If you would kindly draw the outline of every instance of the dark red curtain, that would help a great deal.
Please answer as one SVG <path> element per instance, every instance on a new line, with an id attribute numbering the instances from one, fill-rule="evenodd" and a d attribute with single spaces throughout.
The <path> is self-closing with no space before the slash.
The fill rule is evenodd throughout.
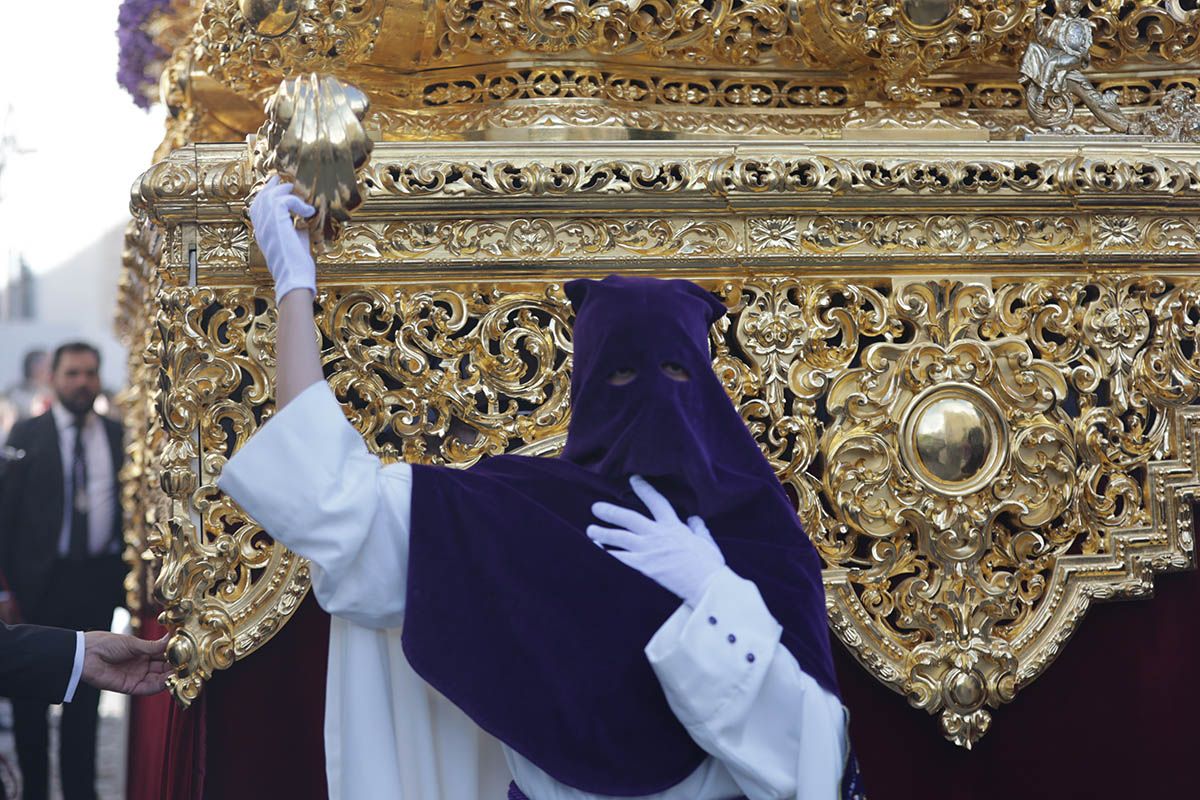
<path id="1" fill-rule="evenodd" d="M 852 715 L 852 734 L 871 800 L 1011 800 L 1019 797 L 1093 800 L 1198 796 L 1191 768 L 1197 741 L 1195 727 L 1200 717 L 1200 694 L 1194 689 L 1200 666 L 1200 573 L 1159 575 L 1153 599 L 1094 604 L 1055 662 L 1011 703 L 994 711 L 991 731 L 969 752 L 942 739 L 938 720 L 909 706 L 906 699 L 869 677 L 842 646 L 836 649 L 844 697 Z"/>
<path id="2" fill-rule="evenodd" d="M 180 708 L 167 693 L 149 697 L 131 698 L 127 760 L 127 799 L 132 800 L 158 800 L 165 797 L 174 800 L 200 800 L 204 773 L 203 744 L 204 696 L 187 709 Z M 140 636 L 154 640 L 166 632 L 151 613 L 142 617 Z"/>
<path id="3" fill-rule="evenodd" d="M 324 800 L 327 796 L 323 742 L 323 724 L 329 619 L 309 594 L 286 626 L 262 649 L 213 677 L 205 688 L 205 756 L 204 797 L 213 800 L 257 800 L 276 797 L 292 800 Z"/>
<path id="4" fill-rule="evenodd" d="M 137 700 L 131 708 L 128 800 L 256 800 L 281 796 L 294 800 L 323 800 L 327 797 L 323 743 L 324 688 L 328 641 L 328 618 L 309 595 L 286 626 L 259 651 L 210 679 L 199 699 L 184 711 L 167 694 Z M 157 626 L 143 628 L 145 637 L 153 636 Z"/>

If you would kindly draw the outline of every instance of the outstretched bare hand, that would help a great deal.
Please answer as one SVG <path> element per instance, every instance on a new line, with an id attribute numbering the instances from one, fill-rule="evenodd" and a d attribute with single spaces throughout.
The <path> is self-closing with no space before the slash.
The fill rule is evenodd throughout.
<path id="1" fill-rule="evenodd" d="M 165 654 L 168 637 L 165 635 L 157 641 L 147 641 L 133 636 L 100 631 L 91 631 L 84 634 L 84 661 L 81 680 L 96 688 L 132 695 L 150 695 L 165 689 L 165 680 L 170 671 Z"/>

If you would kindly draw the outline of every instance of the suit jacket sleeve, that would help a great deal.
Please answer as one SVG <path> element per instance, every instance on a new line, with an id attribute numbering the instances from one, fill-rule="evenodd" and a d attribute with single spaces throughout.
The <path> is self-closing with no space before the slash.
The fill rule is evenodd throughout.
<path id="1" fill-rule="evenodd" d="M 75 662 L 77 634 L 71 630 L 30 625 L 9 626 L 0 623 L 0 696 L 56 703 L 62 702 L 68 688 Z"/>

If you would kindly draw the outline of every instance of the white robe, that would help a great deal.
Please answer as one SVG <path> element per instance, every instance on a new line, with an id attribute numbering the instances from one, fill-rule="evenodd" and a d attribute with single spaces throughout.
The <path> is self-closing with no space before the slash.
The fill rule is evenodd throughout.
<path id="1" fill-rule="evenodd" d="M 412 671 L 401 650 L 413 472 L 406 463 L 382 465 L 347 421 L 327 384 L 319 381 L 280 411 L 226 464 L 218 484 L 273 537 L 312 562 L 313 589 L 319 604 L 332 615 L 324 727 L 329 792 L 331 799 L 390 798 L 397 800 L 503 800 L 510 776 L 532 800 L 596 800 L 601 797 L 563 785 L 487 734 Z M 651 797 L 655 800 L 722 800 L 743 794 L 752 800 L 835 800 L 847 753 L 845 712 L 837 698 L 818 685 L 779 642 L 781 628 L 768 611 L 756 587 L 726 568 L 713 580 L 695 610 L 681 604 L 644 649 L 674 713 L 709 758 L 684 782 Z"/>

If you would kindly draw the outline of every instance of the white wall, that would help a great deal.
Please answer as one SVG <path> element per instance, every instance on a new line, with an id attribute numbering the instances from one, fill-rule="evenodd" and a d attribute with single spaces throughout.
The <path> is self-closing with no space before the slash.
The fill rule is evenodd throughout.
<path id="1" fill-rule="evenodd" d="M 119 225 L 106 232 L 90 244 L 49 271 L 35 274 L 35 299 L 36 319 L 28 321 L 0 321 L 0 392 L 20 380 L 23 354 L 37 346 L 50 351 L 66 340 L 81 339 L 95 345 L 102 353 L 102 382 L 106 390 L 118 390 L 126 384 L 126 353 L 114 334 L 116 294 L 124 236 L 124 225 Z"/>

